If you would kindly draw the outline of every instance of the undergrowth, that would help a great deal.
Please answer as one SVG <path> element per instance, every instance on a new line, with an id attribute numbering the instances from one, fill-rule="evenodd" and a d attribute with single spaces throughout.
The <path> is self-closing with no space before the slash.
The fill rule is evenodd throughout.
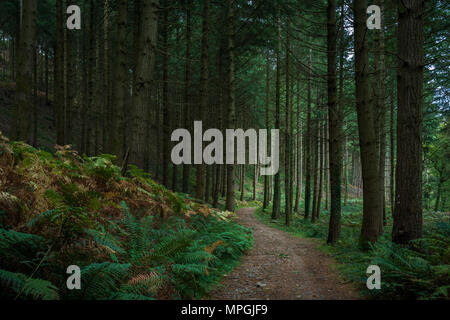
<path id="1" fill-rule="evenodd" d="M 237 264 L 241 255 L 251 247 L 253 239 L 250 230 L 233 222 L 233 215 L 213 209 L 186 196 L 173 193 L 153 181 L 149 175 L 139 168 L 131 166 L 126 177 L 122 176 L 120 168 L 114 165 L 114 157 L 108 154 L 95 157 L 80 156 L 68 146 L 58 147 L 55 155 L 31 147 L 23 143 L 11 142 L 0 134 L 0 298 L 13 299 L 112 299 L 129 300 L 199 298 L 206 294 L 219 280 Z M 67 268 L 72 265 L 80 266 L 81 272 L 81 290 L 67 290 Z"/>
<path id="2" fill-rule="evenodd" d="M 393 244 L 390 237 L 392 222 L 390 215 L 382 238 L 367 251 L 361 250 L 358 243 L 361 225 L 362 203 L 357 200 L 352 200 L 342 209 L 342 216 L 341 239 L 335 245 L 329 246 L 323 244 L 319 248 L 329 253 L 336 258 L 338 263 L 337 267 L 345 278 L 355 283 L 365 297 L 376 299 L 448 299 L 450 287 L 450 221 L 448 215 L 427 213 L 424 220 L 424 237 L 411 243 L 410 247 L 405 247 Z M 273 222 L 271 218 L 271 207 L 264 211 L 260 208 L 255 212 L 258 219 L 266 224 L 300 237 L 308 237 L 326 240 L 328 233 L 329 214 L 326 210 L 322 211 L 321 218 L 314 223 L 299 215 L 294 215 L 289 228 L 284 224 L 284 216 Z M 366 271 L 369 265 L 378 265 L 381 270 L 381 290 L 368 290 L 366 286 L 368 275 Z"/>

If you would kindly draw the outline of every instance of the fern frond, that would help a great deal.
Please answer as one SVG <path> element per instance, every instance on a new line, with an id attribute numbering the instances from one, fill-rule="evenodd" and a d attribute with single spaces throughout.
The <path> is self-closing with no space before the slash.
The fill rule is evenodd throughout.
<path id="1" fill-rule="evenodd" d="M 24 283 L 22 290 L 22 294 L 27 296 L 31 296 L 35 299 L 50 300 L 59 300 L 58 290 L 56 286 L 55 286 L 50 282 L 45 280 L 28 278 Z"/>
<path id="2" fill-rule="evenodd" d="M 28 227 L 33 227 L 45 219 L 49 219 L 55 212 L 56 211 L 52 209 L 39 214 L 28 221 L 27 224 Z"/>
<path id="3" fill-rule="evenodd" d="M 42 237 L 33 234 L 23 233 L 12 230 L 6 230 L 0 228 L 0 256 L 7 261 L 7 259 L 20 260 L 25 260 L 34 258 L 38 252 L 45 250 L 46 246 L 46 240 Z"/>
<path id="4" fill-rule="evenodd" d="M 93 263 L 81 269 L 82 288 L 81 299 L 106 299 L 114 292 L 118 291 L 120 287 L 120 283 L 127 277 L 128 271 L 130 264 L 121 264 L 106 262 L 102 263 Z"/>
<path id="5" fill-rule="evenodd" d="M 8 271 L 0 269 L 0 282 L 2 285 L 2 287 L 11 289 L 15 294 L 26 297 L 31 297 L 38 300 L 58 300 L 59 298 L 58 291 L 57 287 L 53 285 L 50 281 L 39 279 L 34 279 L 20 273 L 15 273 Z"/>
<path id="6" fill-rule="evenodd" d="M 100 231 L 93 229 L 86 229 L 85 232 L 98 244 L 102 246 L 104 246 L 110 249 L 115 253 L 118 252 L 116 253 L 124 254 L 125 250 L 120 247 L 118 243 L 118 240 L 114 238 L 115 237 L 105 231 Z"/>

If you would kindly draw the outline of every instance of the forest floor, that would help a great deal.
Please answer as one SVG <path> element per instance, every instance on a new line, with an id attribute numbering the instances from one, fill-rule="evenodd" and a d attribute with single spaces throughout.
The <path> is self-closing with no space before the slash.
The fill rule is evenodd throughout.
<path id="1" fill-rule="evenodd" d="M 351 300 L 358 299 L 358 291 L 349 283 L 344 281 L 333 267 L 336 263 L 333 258 L 317 249 L 319 242 L 313 239 L 299 238 L 282 231 L 266 225 L 255 217 L 255 208 L 243 208 L 238 211 L 238 223 L 253 229 L 254 245 L 250 252 L 243 257 L 240 265 L 234 269 L 231 274 L 226 275 L 220 285 L 214 290 L 209 293 L 208 299 L 221 300 L 332 300 Z"/>

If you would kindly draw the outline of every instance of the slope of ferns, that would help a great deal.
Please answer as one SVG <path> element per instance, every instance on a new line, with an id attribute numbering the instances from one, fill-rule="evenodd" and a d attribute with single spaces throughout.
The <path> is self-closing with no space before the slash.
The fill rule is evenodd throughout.
<path id="1" fill-rule="evenodd" d="M 23 143 L 11 142 L 0 133 L 0 298 L 15 299 L 153 299 L 198 298 L 205 294 L 222 276 L 236 265 L 244 251 L 250 248 L 253 240 L 250 230 L 233 222 L 230 213 L 223 213 L 169 191 L 157 184 L 143 171 L 134 166 L 125 177 L 121 175 L 120 168 L 114 165 L 112 156 L 81 157 L 68 146 L 58 147 L 55 155 L 35 149 Z M 81 267 L 81 290 L 67 290 L 66 280 L 70 276 L 65 272 L 71 264 Z"/>

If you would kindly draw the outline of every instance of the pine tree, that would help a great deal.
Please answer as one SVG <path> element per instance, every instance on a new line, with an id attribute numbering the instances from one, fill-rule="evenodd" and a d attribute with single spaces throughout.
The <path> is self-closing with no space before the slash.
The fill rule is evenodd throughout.
<path id="1" fill-rule="evenodd" d="M 398 8 L 399 25 L 398 30 L 398 91 L 397 142 L 396 185 L 393 232 L 392 237 L 394 242 L 401 244 L 406 244 L 411 240 L 422 237 L 422 125 L 422 105 L 424 58 L 423 40 L 424 16 L 424 0 L 406 0 L 399 3 Z"/>

